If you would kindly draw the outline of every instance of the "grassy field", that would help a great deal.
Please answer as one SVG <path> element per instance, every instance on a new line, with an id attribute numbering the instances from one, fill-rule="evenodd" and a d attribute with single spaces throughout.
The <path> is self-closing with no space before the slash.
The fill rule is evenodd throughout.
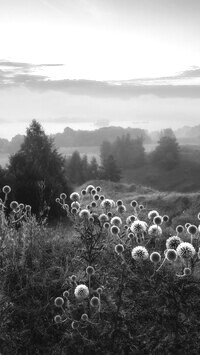
<path id="1" fill-rule="evenodd" d="M 199 222 L 200 194 L 162 193 L 140 185 L 107 182 L 103 181 L 90 181 L 77 189 L 78 194 L 71 194 L 72 209 L 70 213 L 65 203 L 65 194 L 58 197 L 59 208 L 66 210 L 66 223 L 51 227 L 46 224 L 37 222 L 25 205 L 15 211 L 14 204 L 8 217 L 2 204 L 0 215 L 0 349 L 3 355 L 12 354 L 19 355 L 48 354 L 52 355 L 79 354 L 87 355 L 142 354 L 146 355 L 173 354 L 200 354 L 199 328 L 200 320 L 200 257 L 199 253 L 200 241 Z M 197 226 L 190 228 L 184 225 L 189 222 Z M 1 193 L 1 197 L 6 207 L 5 195 Z M 182 231 L 175 229 L 181 223 Z M 101 201 L 97 196 L 105 196 Z M 158 219 L 152 219 L 156 214 Z"/>

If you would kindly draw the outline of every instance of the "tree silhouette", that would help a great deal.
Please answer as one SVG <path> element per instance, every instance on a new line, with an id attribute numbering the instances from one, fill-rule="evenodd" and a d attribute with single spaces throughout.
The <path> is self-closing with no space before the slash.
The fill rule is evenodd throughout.
<path id="1" fill-rule="evenodd" d="M 40 214 L 45 204 L 46 205 L 50 205 L 53 215 L 56 209 L 55 204 L 55 198 L 62 192 L 69 193 L 71 190 L 65 177 L 64 164 L 65 160 L 58 152 L 54 146 L 54 140 L 46 135 L 39 122 L 33 120 L 30 126 L 27 130 L 26 135 L 19 151 L 15 154 L 11 155 L 8 168 L 8 173 L 11 183 L 14 188 L 15 198 L 19 201 L 26 204 L 30 204 L 34 213 Z"/>
<path id="2" fill-rule="evenodd" d="M 107 180 L 110 180 L 116 182 L 120 180 L 121 176 L 121 172 L 117 165 L 115 160 L 113 156 L 114 155 L 109 155 L 105 160 L 103 166 L 103 178 Z"/>
<path id="3" fill-rule="evenodd" d="M 152 163 L 156 165 L 167 170 L 173 169 L 179 162 L 180 160 L 180 148 L 175 136 L 162 136 L 158 143 L 158 145 L 154 151 L 152 153 Z"/>

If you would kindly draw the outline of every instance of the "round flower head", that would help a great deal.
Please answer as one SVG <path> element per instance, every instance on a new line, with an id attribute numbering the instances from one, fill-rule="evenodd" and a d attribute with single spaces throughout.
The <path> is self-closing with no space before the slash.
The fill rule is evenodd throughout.
<path id="1" fill-rule="evenodd" d="M 80 200 L 80 196 L 79 193 L 75 192 L 74 192 L 70 195 L 70 199 L 73 201 L 79 201 Z"/>
<path id="2" fill-rule="evenodd" d="M 155 210 L 151 210 L 148 214 L 148 219 L 152 219 L 152 221 L 154 217 L 159 215 L 159 213 Z"/>
<path id="3" fill-rule="evenodd" d="M 96 208 L 97 206 L 97 205 L 96 201 L 92 201 L 91 206 L 92 208 Z"/>
<path id="4" fill-rule="evenodd" d="M 14 201 L 13 200 L 10 204 L 10 208 L 14 210 L 18 208 L 19 204 L 18 206 L 18 202 Z"/>
<path id="5" fill-rule="evenodd" d="M 58 307 L 62 307 L 64 303 L 64 301 L 62 297 L 57 297 L 54 301 L 55 306 Z"/>
<path id="6" fill-rule="evenodd" d="M 115 252 L 118 254 L 122 254 L 124 251 L 124 246 L 121 244 L 117 244 L 115 247 Z"/>
<path id="7" fill-rule="evenodd" d="M 71 208 L 76 208 L 78 210 L 80 207 L 80 203 L 76 201 L 75 201 L 71 203 Z"/>
<path id="8" fill-rule="evenodd" d="M 97 201 L 98 201 L 100 197 L 99 196 L 98 194 L 95 194 L 93 197 L 94 200 Z"/>
<path id="9" fill-rule="evenodd" d="M 120 232 L 120 230 L 118 226 L 112 225 L 114 226 L 111 226 L 110 230 L 112 235 L 118 235 Z"/>
<path id="10" fill-rule="evenodd" d="M 92 297 L 91 301 L 90 299 L 90 304 L 91 306 L 97 308 L 95 307 L 99 307 L 100 303 L 100 302 L 99 298 L 94 296 L 95 297 Z"/>
<path id="11" fill-rule="evenodd" d="M 176 228 L 177 235 L 178 234 L 179 234 L 183 232 L 184 231 L 184 227 L 182 225 L 178 225 Z"/>
<path id="12" fill-rule="evenodd" d="M 108 216 L 104 213 L 103 213 L 101 214 L 100 214 L 98 218 L 99 220 L 102 224 L 108 221 L 109 220 Z"/>
<path id="13" fill-rule="evenodd" d="M 107 210 L 111 209 L 112 205 L 112 203 L 110 199 L 104 199 L 101 203 L 101 207 L 106 209 Z"/>
<path id="14" fill-rule="evenodd" d="M 99 288 L 98 287 L 96 291 L 99 295 L 103 293 L 103 289 L 100 287 Z"/>
<path id="15" fill-rule="evenodd" d="M 184 275 L 187 276 L 191 275 L 191 269 L 189 268 L 184 268 Z"/>
<path id="16" fill-rule="evenodd" d="M 185 226 L 186 229 L 188 229 L 188 228 L 191 224 L 190 223 L 186 223 Z"/>
<path id="17" fill-rule="evenodd" d="M 74 320 L 71 325 L 72 327 L 72 329 L 77 329 L 79 326 L 79 322 L 75 320 Z"/>
<path id="18" fill-rule="evenodd" d="M 20 210 L 23 210 L 24 209 L 24 205 L 25 204 L 21 203 L 19 205 Z"/>
<path id="19" fill-rule="evenodd" d="M 125 224 L 124 227 L 125 231 L 126 230 L 129 228 L 127 224 Z"/>
<path id="20" fill-rule="evenodd" d="M 85 322 L 86 321 L 88 321 L 88 316 L 85 312 L 83 315 L 82 313 L 81 320 Z"/>
<path id="21" fill-rule="evenodd" d="M 176 261 L 177 257 L 177 253 L 176 250 L 172 249 L 167 249 L 166 253 L 165 254 L 165 258 L 169 261 Z"/>
<path id="22" fill-rule="evenodd" d="M 161 260 L 161 256 L 160 253 L 156 252 L 152 252 L 150 256 L 150 261 L 156 264 L 157 262 L 158 264 Z"/>
<path id="23" fill-rule="evenodd" d="M 144 205 L 140 204 L 142 205 L 139 205 L 139 209 L 141 210 L 145 209 Z"/>
<path id="24" fill-rule="evenodd" d="M 86 188 L 86 193 L 91 193 L 92 190 L 96 188 L 92 185 L 88 185 Z"/>
<path id="25" fill-rule="evenodd" d="M 195 235 L 197 232 L 198 231 L 196 226 L 195 225 L 191 225 L 187 228 L 187 232 L 192 235 Z"/>
<path id="26" fill-rule="evenodd" d="M 61 323 L 62 319 L 60 315 L 56 315 L 54 318 L 55 323 L 58 323 L 56 324 Z"/>
<path id="27" fill-rule="evenodd" d="M 65 193 L 61 193 L 60 195 L 60 199 L 63 200 L 64 200 L 68 197 L 67 196 Z"/>
<path id="28" fill-rule="evenodd" d="M 56 203 L 60 203 L 60 198 L 57 198 L 55 199 Z"/>
<path id="29" fill-rule="evenodd" d="M 109 222 L 105 222 L 103 226 L 105 229 L 109 229 L 110 227 L 110 226 Z"/>
<path id="30" fill-rule="evenodd" d="M 89 217 L 89 222 L 93 223 L 94 221 L 94 217 L 92 216 Z"/>
<path id="31" fill-rule="evenodd" d="M 188 242 L 181 242 L 178 246 L 176 250 L 178 255 L 183 259 L 188 259 L 192 258 L 195 254 L 195 250 L 192 244 Z"/>
<path id="32" fill-rule="evenodd" d="M 132 200 L 130 203 L 131 207 L 136 208 L 138 206 L 138 202 L 136 200 Z"/>
<path id="33" fill-rule="evenodd" d="M 11 190 L 10 186 L 6 185 L 2 188 L 3 193 L 7 195 L 8 194 L 12 191 Z"/>
<path id="34" fill-rule="evenodd" d="M 169 221 L 169 216 L 168 215 L 164 215 L 163 218 L 163 222 L 165 222 L 165 223 Z"/>
<path id="35" fill-rule="evenodd" d="M 75 276 L 77 275 L 72 275 L 70 278 L 72 282 L 76 282 L 77 277 Z"/>
<path id="36" fill-rule="evenodd" d="M 130 229 L 134 234 L 143 233 L 147 231 L 147 223 L 143 221 L 137 220 L 131 224 Z"/>
<path id="37" fill-rule="evenodd" d="M 100 199 L 102 202 L 105 198 L 105 196 L 103 195 L 102 196 L 101 194 Z"/>
<path id="38" fill-rule="evenodd" d="M 91 195 L 93 195 L 94 196 L 97 192 L 95 188 L 91 190 Z"/>
<path id="39" fill-rule="evenodd" d="M 142 246 L 138 246 L 134 248 L 133 247 L 131 254 L 133 259 L 137 261 L 145 260 L 148 259 L 149 255 L 149 254 L 146 248 Z"/>
<path id="40" fill-rule="evenodd" d="M 78 211 L 77 208 L 73 207 L 71 210 L 71 212 L 73 215 L 77 214 Z"/>
<path id="41" fill-rule="evenodd" d="M 66 298 L 70 297 L 69 296 L 69 292 L 68 291 L 64 291 L 63 293 L 63 297 Z"/>
<path id="42" fill-rule="evenodd" d="M 148 230 L 148 232 L 149 236 L 160 237 L 162 234 L 162 230 L 160 226 L 155 225 L 151 225 Z"/>
<path id="43" fill-rule="evenodd" d="M 119 206 L 123 205 L 123 201 L 121 200 L 117 200 L 116 205 Z"/>
<path id="44" fill-rule="evenodd" d="M 112 226 L 113 225 L 120 226 L 122 225 L 122 221 L 120 217 L 116 216 L 112 218 L 110 222 Z"/>
<path id="45" fill-rule="evenodd" d="M 83 189 L 81 191 L 81 195 L 84 196 L 85 196 L 87 192 L 85 191 L 87 190 Z"/>
<path id="46" fill-rule="evenodd" d="M 88 209 L 84 209 L 79 212 L 79 216 L 84 219 L 88 219 L 90 216 L 90 211 L 89 213 Z"/>
<path id="47" fill-rule="evenodd" d="M 128 238 L 131 239 L 135 238 L 134 237 L 134 234 L 131 232 L 128 233 Z"/>
<path id="48" fill-rule="evenodd" d="M 101 191 L 101 187 L 99 186 L 98 187 L 97 185 L 96 190 L 98 193 Z"/>
<path id="49" fill-rule="evenodd" d="M 163 219 L 162 216 L 158 215 L 159 216 L 155 216 L 153 219 L 154 224 L 159 225 L 161 225 L 163 223 Z"/>
<path id="50" fill-rule="evenodd" d="M 168 249 L 172 249 L 176 250 L 178 246 L 182 241 L 180 237 L 176 236 L 173 236 L 169 237 L 166 241 L 166 248 Z"/>
<path id="51" fill-rule="evenodd" d="M 87 275 L 91 276 L 92 275 L 96 272 L 95 271 L 93 267 L 92 266 L 88 266 L 86 269 L 86 271 Z"/>
<path id="52" fill-rule="evenodd" d="M 112 212 L 108 212 L 107 214 L 108 218 L 112 218 L 113 215 Z"/>
<path id="53" fill-rule="evenodd" d="M 31 206 L 30 205 L 26 205 L 25 208 L 27 212 L 31 212 Z"/>
<path id="54" fill-rule="evenodd" d="M 83 284 L 76 286 L 75 290 L 74 291 L 75 296 L 78 300 L 82 300 L 86 299 L 89 295 L 89 290 L 87 286 Z"/>
<path id="55" fill-rule="evenodd" d="M 121 214 L 125 212 L 126 212 L 126 208 L 125 205 L 121 205 L 117 207 L 117 212 Z"/>

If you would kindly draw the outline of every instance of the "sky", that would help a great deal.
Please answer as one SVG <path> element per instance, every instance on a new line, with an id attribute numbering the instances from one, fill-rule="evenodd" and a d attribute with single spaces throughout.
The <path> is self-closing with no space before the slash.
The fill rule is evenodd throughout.
<path id="1" fill-rule="evenodd" d="M 76 129 L 96 129 L 103 126 L 115 125 L 125 127 L 140 127 L 150 131 L 171 127 L 175 129 L 186 125 L 193 126 L 200 123 L 200 0 L 194 0 L 16 0 L 0 0 L 0 137 L 10 139 L 19 133 L 24 135 L 33 118 L 41 123 L 47 134 L 61 132 L 67 126 Z"/>

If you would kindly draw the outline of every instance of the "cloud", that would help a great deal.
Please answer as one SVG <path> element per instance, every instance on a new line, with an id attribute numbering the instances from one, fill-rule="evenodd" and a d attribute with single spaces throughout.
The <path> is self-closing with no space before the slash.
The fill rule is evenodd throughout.
<path id="1" fill-rule="evenodd" d="M 182 84 L 181 79 L 189 79 L 200 78 L 200 68 L 196 67 L 173 76 L 169 77 L 145 79 L 144 78 L 125 81 L 99 81 L 82 79 L 74 80 L 70 79 L 54 80 L 45 75 L 37 74 L 37 69 L 41 67 L 56 66 L 62 66 L 62 64 L 39 64 L 21 63 L 6 61 L 0 61 L 0 88 L 2 89 L 8 87 L 25 87 L 31 90 L 42 92 L 53 91 L 62 92 L 73 95 L 106 98 L 111 98 L 128 99 L 151 95 L 162 98 L 200 98 L 200 85 L 194 84 Z M 176 82 L 178 78 L 180 82 Z"/>

